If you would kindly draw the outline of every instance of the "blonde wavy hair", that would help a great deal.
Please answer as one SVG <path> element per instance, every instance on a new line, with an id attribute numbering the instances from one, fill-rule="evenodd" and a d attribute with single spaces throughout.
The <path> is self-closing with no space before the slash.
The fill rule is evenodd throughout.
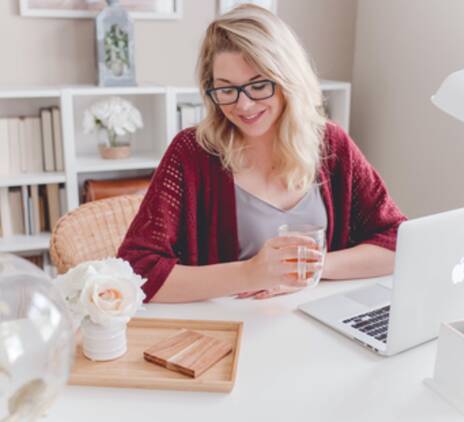
<path id="1" fill-rule="evenodd" d="M 315 181 L 320 162 L 322 140 L 325 128 L 326 119 L 322 113 L 322 96 L 318 79 L 303 48 L 290 28 L 279 18 L 265 9 L 254 5 L 247 4 L 235 8 L 212 22 L 208 28 L 200 50 L 197 67 L 200 90 L 206 107 L 206 117 L 199 123 L 196 133 L 198 143 L 207 151 L 220 157 L 223 166 L 233 172 L 237 172 L 246 167 L 245 153 L 246 147 L 236 127 L 225 117 L 220 109 L 207 97 L 206 90 L 212 87 L 214 57 L 223 52 L 240 52 L 246 61 L 253 65 L 267 78 L 274 80 L 283 94 L 285 105 L 279 120 L 277 135 L 273 142 L 273 156 L 275 169 L 290 190 L 307 190 Z"/>

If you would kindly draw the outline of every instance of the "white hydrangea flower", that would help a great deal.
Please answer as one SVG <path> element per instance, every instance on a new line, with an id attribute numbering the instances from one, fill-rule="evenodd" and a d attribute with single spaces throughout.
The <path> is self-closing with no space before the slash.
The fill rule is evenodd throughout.
<path id="1" fill-rule="evenodd" d="M 133 106 L 130 102 L 119 97 L 110 97 L 110 98 L 94 103 L 89 109 L 84 112 L 83 119 L 83 129 L 86 134 L 94 132 L 99 128 L 105 128 L 112 131 L 120 136 L 130 133 L 134 133 L 138 129 L 143 128 L 143 122 L 141 114 L 138 109 Z"/>

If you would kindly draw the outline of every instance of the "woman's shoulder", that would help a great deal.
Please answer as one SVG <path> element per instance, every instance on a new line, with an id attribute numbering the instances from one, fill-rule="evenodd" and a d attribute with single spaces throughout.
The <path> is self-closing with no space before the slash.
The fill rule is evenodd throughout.
<path id="1" fill-rule="evenodd" d="M 212 155 L 203 148 L 197 141 L 196 128 L 192 127 L 180 131 L 173 139 L 164 153 L 163 158 L 160 164 L 161 168 L 167 167 L 172 168 L 182 168 L 184 172 L 189 172 L 198 174 L 208 170 L 213 165 L 217 166 L 218 157 Z"/>
<path id="2" fill-rule="evenodd" d="M 325 128 L 324 137 L 324 146 L 331 149 L 350 148 L 354 142 L 352 140 L 345 130 L 338 124 L 332 121 L 327 121 Z"/>
<path id="3" fill-rule="evenodd" d="M 194 127 L 190 127 L 181 131 L 174 137 L 167 150 L 165 154 L 174 154 L 180 157 L 192 158 L 192 156 L 199 155 L 206 153 L 199 145 L 196 139 L 196 130 Z"/>
<path id="4" fill-rule="evenodd" d="M 345 164 L 361 153 L 358 147 L 347 132 L 339 125 L 332 121 L 327 121 L 323 138 L 322 153 L 323 161 L 328 165 Z"/>

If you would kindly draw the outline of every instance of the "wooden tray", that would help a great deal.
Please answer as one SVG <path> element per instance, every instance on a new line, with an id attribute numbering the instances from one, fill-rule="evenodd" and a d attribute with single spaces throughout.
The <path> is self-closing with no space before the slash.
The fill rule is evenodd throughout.
<path id="1" fill-rule="evenodd" d="M 75 362 L 70 377 L 69 383 L 75 385 L 85 385 L 111 387 L 184 390 L 220 392 L 230 392 L 234 386 L 237 368 L 243 322 L 164 319 L 134 318 L 128 323 L 128 352 L 120 358 L 113 361 L 103 362 L 94 362 L 87 359 L 83 354 L 80 339 L 78 339 Z M 143 352 L 157 342 L 171 335 L 181 328 L 193 330 L 230 342 L 235 345 L 233 351 L 197 378 L 193 378 L 167 369 L 144 360 Z"/>

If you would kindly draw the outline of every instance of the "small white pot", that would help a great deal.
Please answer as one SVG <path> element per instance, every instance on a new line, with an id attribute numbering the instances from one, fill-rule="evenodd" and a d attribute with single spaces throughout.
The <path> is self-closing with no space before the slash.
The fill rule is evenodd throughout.
<path id="1" fill-rule="evenodd" d="M 95 361 L 105 361 L 117 359 L 126 353 L 127 349 L 127 324 L 121 324 L 109 327 L 94 323 L 89 318 L 85 318 L 81 324 L 81 329 L 83 352 L 88 359 Z"/>

